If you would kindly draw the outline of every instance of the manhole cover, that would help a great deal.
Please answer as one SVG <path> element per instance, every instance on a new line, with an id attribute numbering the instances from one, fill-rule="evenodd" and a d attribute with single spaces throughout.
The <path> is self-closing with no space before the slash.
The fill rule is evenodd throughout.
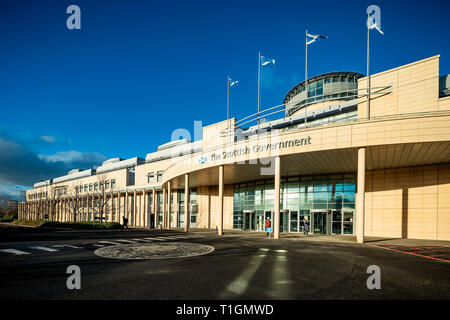
<path id="1" fill-rule="evenodd" d="M 206 245 L 195 243 L 169 242 L 171 243 L 138 244 L 132 244 L 116 245 L 97 249 L 94 253 L 99 256 L 107 258 L 124 259 L 161 259 L 176 258 L 196 256 L 207 254 L 215 250 L 213 246 Z"/>

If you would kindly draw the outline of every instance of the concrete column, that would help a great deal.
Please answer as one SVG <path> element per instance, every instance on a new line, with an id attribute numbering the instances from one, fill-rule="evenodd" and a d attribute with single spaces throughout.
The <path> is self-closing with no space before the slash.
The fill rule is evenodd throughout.
<path id="1" fill-rule="evenodd" d="M 223 215 L 224 207 L 223 209 L 224 203 L 224 168 L 222 164 L 220 167 L 219 165 L 219 181 L 218 208 L 219 218 L 218 235 L 223 235 Z"/>
<path id="2" fill-rule="evenodd" d="M 85 197 L 86 211 L 86 221 L 89 221 L 90 210 L 89 201 L 89 197 L 87 196 Z"/>
<path id="3" fill-rule="evenodd" d="M 113 201 L 114 197 L 112 191 L 110 194 L 110 203 L 108 207 L 108 213 L 109 217 L 108 218 L 108 222 L 113 222 Z"/>
<path id="4" fill-rule="evenodd" d="M 357 243 L 364 243 L 364 226 L 365 204 L 365 154 L 366 148 L 358 148 L 358 160 L 357 183 L 356 206 L 356 229 Z"/>
<path id="5" fill-rule="evenodd" d="M 138 221 L 137 202 L 137 193 L 138 192 L 134 191 L 133 198 L 133 213 L 132 213 L 134 217 L 133 218 L 133 226 L 137 226 L 138 225 L 137 221 Z"/>
<path id="6" fill-rule="evenodd" d="M 174 204 L 176 204 L 177 209 L 175 210 L 174 215 L 174 226 L 177 227 L 179 226 L 179 206 L 178 197 L 179 199 L 178 190 L 174 195 Z"/>
<path id="7" fill-rule="evenodd" d="M 92 199 L 91 204 L 92 220 L 93 221 L 95 221 L 95 197 L 93 194 L 91 197 Z"/>
<path id="8" fill-rule="evenodd" d="M 117 201 L 116 206 L 117 204 L 116 213 L 116 222 L 120 223 L 121 219 L 120 206 L 120 192 L 118 192 L 117 197 Z"/>
<path id="9" fill-rule="evenodd" d="M 100 192 L 97 196 L 97 209 L 98 215 L 100 218 L 100 213 L 101 211 L 102 215 L 101 217 L 105 219 L 99 220 L 97 221 L 102 222 L 106 222 L 106 213 L 107 205 L 106 200 L 107 202 L 107 196 L 106 192 L 102 194 Z"/>
<path id="10" fill-rule="evenodd" d="M 143 205 L 142 222 L 142 226 L 149 226 L 148 221 L 148 212 L 147 208 L 148 206 L 147 199 L 147 195 L 145 190 L 143 190 Z"/>
<path id="11" fill-rule="evenodd" d="M 171 216 L 172 212 L 171 197 L 171 183 L 172 182 L 168 181 L 167 194 L 168 192 L 167 196 L 168 200 L 167 199 L 168 204 L 167 217 L 167 228 L 170 229 L 171 227 Z"/>
<path id="12" fill-rule="evenodd" d="M 159 218 L 157 212 L 156 213 L 157 207 L 157 194 L 155 189 L 152 190 L 153 201 L 152 206 L 153 204 L 153 209 L 152 209 L 154 216 L 154 228 L 156 229 L 158 228 Z"/>
<path id="13" fill-rule="evenodd" d="M 137 224 L 141 227 L 143 226 L 142 220 L 144 215 L 143 216 L 142 204 L 142 200 L 143 194 L 139 195 L 139 219 L 136 220 L 140 223 Z"/>
<path id="14" fill-rule="evenodd" d="M 190 223 L 190 209 L 189 190 L 189 175 L 187 174 L 185 174 L 185 193 L 184 198 L 185 196 L 184 202 L 185 216 L 184 231 L 187 232 L 189 231 Z"/>
<path id="15" fill-rule="evenodd" d="M 125 192 L 125 200 L 124 198 L 125 204 L 124 202 L 125 207 L 124 216 L 129 219 L 128 210 L 128 192 Z"/>
<path id="16" fill-rule="evenodd" d="M 166 220 L 167 222 L 166 215 L 166 205 L 167 200 L 166 193 L 166 189 L 164 186 L 162 190 L 163 194 L 163 200 L 162 217 L 162 228 L 166 228 Z"/>
<path id="17" fill-rule="evenodd" d="M 272 223 L 274 230 L 273 229 L 274 239 L 279 239 L 280 233 L 280 156 L 276 156 L 275 159 L 275 173 L 274 190 L 275 194 L 274 201 L 274 206 L 275 210 L 273 219 Z"/>

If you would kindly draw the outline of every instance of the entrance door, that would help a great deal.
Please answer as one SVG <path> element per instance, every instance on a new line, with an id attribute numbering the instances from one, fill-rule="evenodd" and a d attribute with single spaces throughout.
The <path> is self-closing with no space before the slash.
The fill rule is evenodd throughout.
<path id="1" fill-rule="evenodd" d="M 342 232 L 342 211 L 340 210 L 333 210 L 331 211 L 332 221 L 332 231 L 331 229 L 332 234 L 341 234 Z"/>
<path id="2" fill-rule="evenodd" d="M 154 224 L 155 220 L 155 215 L 153 214 L 149 214 L 150 218 L 149 221 L 150 219 L 149 227 L 153 229 L 154 228 L 155 228 Z"/>
<path id="3" fill-rule="evenodd" d="M 312 211 L 312 232 L 315 234 L 325 234 L 329 233 L 328 230 L 327 217 L 328 219 L 328 211 L 326 210 L 318 210 L 316 211 Z"/>
<path id="4" fill-rule="evenodd" d="M 290 211 L 289 216 L 290 220 L 289 225 L 289 232 L 297 232 L 301 231 L 299 229 L 298 221 L 299 223 L 298 211 Z"/>
<path id="5" fill-rule="evenodd" d="M 342 234 L 354 234 L 354 230 L 353 226 L 354 222 L 354 210 L 352 209 L 345 209 L 344 207 L 343 212 Z"/>
<path id="6" fill-rule="evenodd" d="M 280 232 L 289 232 L 289 211 L 287 210 L 280 210 Z"/>
<path id="7" fill-rule="evenodd" d="M 254 210 L 245 210 L 243 211 L 244 225 L 243 223 L 244 230 L 255 230 L 256 228 L 256 219 L 255 215 L 256 215 Z"/>

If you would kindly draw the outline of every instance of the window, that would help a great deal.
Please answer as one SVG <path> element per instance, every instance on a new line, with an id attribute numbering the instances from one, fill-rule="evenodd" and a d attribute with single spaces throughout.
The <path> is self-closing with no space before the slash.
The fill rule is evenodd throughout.
<path id="1" fill-rule="evenodd" d="M 97 191 L 98 189 L 98 183 L 95 183 L 94 186 L 94 190 Z"/>
<path id="2" fill-rule="evenodd" d="M 111 179 L 111 188 L 114 189 L 116 185 L 116 182 L 114 178 L 112 181 Z"/>
<path id="3" fill-rule="evenodd" d="M 157 174 L 157 182 L 161 182 L 162 180 L 162 174 L 163 172 L 162 171 L 158 171 Z"/>
<path id="4" fill-rule="evenodd" d="M 135 183 L 135 167 L 129 167 L 127 171 L 127 185 L 134 185 Z"/>
<path id="5" fill-rule="evenodd" d="M 87 192 L 88 190 L 88 186 L 86 183 L 84 186 L 84 192 Z"/>
<path id="6" fill-rule="evenodd" d="M 91 184 L 89 184 L 89 191 L 92 191 L 93 189 L 93 185 Z"/>
<path id="7" fill-rule="evenodd" d="M 154 183 L 154 173 L 152 172 L 151 171 L 148 175 L 148 183 Z"/>
<path id="8" fill-rule="evenodd" d="M 105 183 L 105 189 L 109 189 L 110 183 L 108 179 Z"/>

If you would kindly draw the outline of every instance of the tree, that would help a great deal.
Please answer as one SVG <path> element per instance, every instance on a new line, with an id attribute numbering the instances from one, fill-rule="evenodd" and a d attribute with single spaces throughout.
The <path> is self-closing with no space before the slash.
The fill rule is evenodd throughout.
<path id="1" fill-rule="evenodd" d="M 99 217 L 103 222 L 107 213 L 111 211 L 112 205 L 112 199 L 111 194 L 106 190 L 110 188 L 109 184 L 110 182 L 105 174 L 101 175 L 97 175 L 97 193 L 95 193 L 93 201 L 94 201 L 94 220 L 95 216 Z M 107 200 L 111 199 L 111 203 Z"/>
<path id="2" fill-rule="evenodd" d="M 82 201 L 82 197 L 80 196 L 82 185 L 78 183 L 73 183 L 67 190 L 67 198 L 65 198 L 69 213 L 69 215 L 73 220 L 73 222 L 76 222 L 79 215 L 83 207 Z"/>
<path id="3" fill-rule="evenodd" d="M 52 185 L 53 186 L 50 186 L 48 191 L 46 195 L 46 199 L 48 204 L 48 208 L 50 209 L 49 216 L 50 216 L 50 220 L 56 220 L 56 212 L 58 205 L 58 201 L 61 197 L 62 193 L 61 192 L 62 187 L 56 187 Z"/>

